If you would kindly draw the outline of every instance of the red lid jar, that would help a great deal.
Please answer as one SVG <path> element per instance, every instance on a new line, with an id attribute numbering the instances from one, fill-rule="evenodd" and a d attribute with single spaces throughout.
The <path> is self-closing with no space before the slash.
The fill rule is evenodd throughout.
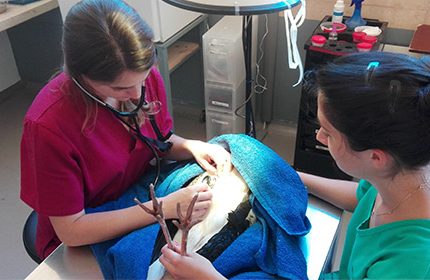
<path id="1" fill-rule="evenodd" d="M 358 51 L 361 52 L 368 52 L 372 49 L 373 45 L 370 43 L 364 42 L 360 42 L 362 43 L 357 43 L 356 46 Z"/>
<path id="2" fill-rule="evenodd" d="M 318 47 L 323 47 L 327 40 L 324 36 L 320 35 L 314 35 L 311 37 L 312 45 Z"/>
<path id="3" fill-rule="evenodd" d="M 377 42 L 377 37 L 373 36 L 366 35 L 366 37 L 365 35 L 362 39 L 362 42 L 364 42 L 372 44 L 372 45 Z"/>
<path id="4" fill-rule="evenodd" d="M 365 32 L 353 32 L 352 34 L 353 40 L 353 42 L 357 43 L 362 42 L 364 37 L 367 36 Z"/>

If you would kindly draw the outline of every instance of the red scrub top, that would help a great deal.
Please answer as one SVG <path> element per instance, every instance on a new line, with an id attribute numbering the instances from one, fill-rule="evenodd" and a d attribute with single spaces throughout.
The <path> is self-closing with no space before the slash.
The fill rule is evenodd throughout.
<path id="1" fill-rule="evenodd" d="M 46 258 L 61 242 L 56 235 L 48 216 L 64 216 L 77 213 L 87 207 L 95 207 L 117 198 L 147 170 L 150 160 L 154 157 L 149 148 L 125 128 L 112 112 L 100 105 L 95 104 L 94 116 L 84 125 L 86 114 L 86 102 L 93 102 L 81 92 L 66 74 L 62 73 L 48 83 L 35 98 L 24 119 L 23 133 L 21 141 L 21 199 L 36 211 L 39 215 L 36 242 L 36 248 L 40 257 Z M 172 119 L 168 112 L 164 86 L 159 72 L 153 68 L 145 83 L 147 101 L 161 100 L 163 110 L 154 117 L 162 135 L 169 135 L 172 128 Z M 156 135 L 148 119 L 141 127 L 142 134 L 156 139 Z"/>

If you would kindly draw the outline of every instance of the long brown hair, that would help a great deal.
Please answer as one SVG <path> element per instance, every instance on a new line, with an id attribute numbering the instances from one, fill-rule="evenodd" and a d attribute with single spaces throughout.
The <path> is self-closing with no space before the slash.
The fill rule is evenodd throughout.
<path id="1" fill-rule="evenodd" d="M 149 70 L 155 62 L 155 49 L 152 30 L 144 21 L 134 9 L 122 1 L 118 0 L 83 0 L 72 7 L 66 17 L 63 28 L 62 46 L 64 57 L 64 71 L 70 76 L 82 81 L 81 77 L 84 75 L 91 80 L 107 82 L 113 82 L 123 71 L 128 70 L 138 72 L 143 72 Z M 86 98 L 87 102 L 87 114 L 84 126 L 88 123 L 89 119 L 96 114 L 94 103 Z M 127 107 L 127 104 L 121 104 L 121 107 Z"/>

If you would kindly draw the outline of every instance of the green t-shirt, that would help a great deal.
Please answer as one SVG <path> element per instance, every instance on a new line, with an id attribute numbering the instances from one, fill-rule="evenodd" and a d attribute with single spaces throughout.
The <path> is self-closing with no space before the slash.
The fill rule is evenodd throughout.
<path id="1" fill-rule="evenodd" d="M 361 179 L 357 191 L 358 204 L 351 218 L 347 232 L 339 271 L 334 273 L 322 275 L 321 279 L 363 279 L 367 278 L 374 279 L 430 279 L 430 219 L 421 219 L 400 221 L 371 228 L 368 227 L 372 209 L 377 195 L 377 190 L 368 182 Z"/>

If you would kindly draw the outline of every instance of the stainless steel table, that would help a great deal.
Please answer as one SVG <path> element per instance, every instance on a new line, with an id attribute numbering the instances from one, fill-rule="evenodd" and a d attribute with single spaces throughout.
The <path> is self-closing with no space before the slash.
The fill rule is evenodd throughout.
<path id="1" fill-rule="evenodd" d="M 333 206 L 314 197 L 310 197 L 307 215 L 312 224 L 312 228 L 309 234 L 303 239 L 302 248 L 308 263 L 308 273 L 309 279 L 318 279 L 319 274 L 330 261 L 334 243 L 339 226 L 341 211 Z M 102 279 L 103 277 L 95 258 L 88 246 L 73 248 L 61 245 L 32 272 L 26 279 L 32 280 L 37 279 L 49 280 L 50 279 Z"/>

